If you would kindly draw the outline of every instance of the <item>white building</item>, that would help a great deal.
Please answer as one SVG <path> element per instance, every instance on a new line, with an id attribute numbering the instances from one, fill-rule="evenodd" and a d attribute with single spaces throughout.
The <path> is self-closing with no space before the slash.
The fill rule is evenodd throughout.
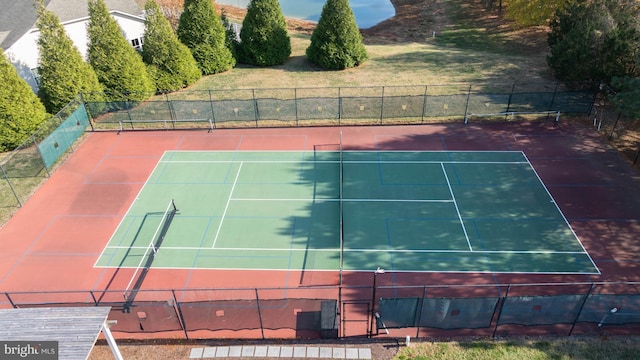
<path id="1" fill-rule="evenodd" d="M 39 36 L 39 32 L 35 25 L 37 17 L 33 1 L 23 0 L 0 0 L 0 43 L 8 59 L 17 69 L 21 77 L 37 92 L 38 87 L 37 78 L 37 69 L 39 65 L 39 51 L 37 43 Z M 85 59 L 88 48 L 88 41 L 87 26 L 89 21 L 88 10 L 88 0 L 50 0 L 45 2 L 47 9 L 53 11 L 58 16 L 68 35 Z M 141 11 L 133 0 L 104 0 L 111 14 L 122 29 L 124 37 L 135 47 L 140 47 L 144 33 L 144 19 Z"/>

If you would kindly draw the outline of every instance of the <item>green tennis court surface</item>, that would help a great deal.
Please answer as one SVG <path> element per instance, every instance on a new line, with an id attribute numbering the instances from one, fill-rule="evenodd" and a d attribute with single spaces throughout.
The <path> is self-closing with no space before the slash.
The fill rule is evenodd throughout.
<path id="1" fill-rule="evenodd" d="M 600 273 L 522 152 L 410 152 L 344 151 L 272 152 L 176 152 L 165 153 L 96 262 L 97 267 L 139 267 L 146 264 L 158 268 L 315 270 L 352 270 L 371 271 L 379 266 L 390 271 L 460 272 L 585 273 Z M 173 199 L 178 210 L 174 214 L 169 205 Z"/>

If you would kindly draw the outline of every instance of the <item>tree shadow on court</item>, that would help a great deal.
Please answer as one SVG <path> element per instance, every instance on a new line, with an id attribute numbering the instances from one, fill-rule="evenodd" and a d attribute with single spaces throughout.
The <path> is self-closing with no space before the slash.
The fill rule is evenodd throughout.
<path id="1" fill-rule="evenodd" d="M 389 140 L 362 147 L 347 144 L 343 150 L 398 150 L 523 151 L 531 158 L 535 169 L 538 158 L 564 158 L 574 156 L 601 156 L 600 147 L 586 145 L 591 139 L 581 139 L 579 134 L 571 134 L 564 126 L 545 122 L 519 122 L 461 126 L 457 128 L 433 126 L 428 134 L 412 134 L 393 137 Z M 395 272 L 391 269 L 376 275 L 374 261 L 370 252 L 349 253 L 349 261 L 362 264 L 371 264 L 370 268 L 357 271 L 344 271 L 342 275 L 342 286 L 349 287 L 349 295 L 341 300 L 364 306 L 352 306 L 350 316 L 370 317 L 379 297 L 392 297 L 424 296 L 403 286 L 417 287 L 422 291 L 421 286 L 434 286 L 451 284 L 450 288 L 444 287 L 438 290 L 429 290 L 432 296 L 483 296 L 490 292 L 492 296 L 503 296 L 506 289 L 497 284 L 549 282 L 575 282 L 584 281 L 585 275 L 570 273 L 566 274 L 556 273 L 545 274 L 498 272 L 475 273 L 452 269 L 448 272 Z M 524 194 L 522 200 L 504 199 L 506 193 L 518 194 L 513 184 L 493 184 L 483 190 L 481 198 L 490 199 L 496 204 L 494 208 L 481 208 L 467 210 L 466 217 L 498 216 L 502 212 L 514 212 L 522 216 L 534 218 L 544 217 L 545 213 L 527 203 L 528 199 Z M 332 179 L 321 180 L 311 168 L 299 176 L 317 189 L 322 189 L 316 196 L 335 199 L 339 192 L 339 181 Z M 372 245 L 365 227 L 360 232 L 357 228 L 344 236 L 349 249 L 369 249 Z M 496 234 L 504 237 L 509 246 L 527 248 L 535 245 L 535 240 L 522 240 L 518 233 L 501 235 L 497 224 Z M 353 189 L 371 187 L 371 179 L 359 179 L 347 176 L 349 182 L 344 184 L 344 188 Z M 584 183 L 581 174 L 594 168 L 575 171 L 574 175 L 566 174 L 566 178 L 578 185 Z M 506 254 L 501 258 L 507 268 L 511 264 L 519 264 L 515 254 Z M 319 230 L 329 233 L 334 232 L 337 220 L 321 224 Z M 541 236 L 551 239 L 559 237 L 553 229 L 541 230 Z M 402 239 L 395 239 L 394 246 L 401 250 L 412 251 L 411 247 L 404 245 Z M 282 228 L 280 235 L 291 234 L 291 228 L 297 219 L 289 219 L 289 225 Z M 522 225 L 522 233 L 528 233 L 527 228 L 537 226 L 534 220 Z M 314 204 L 308 206 L 309 222 L 313 222 Z M 475 288 L 469 287 L 455 290 L 456 286 L 484 284 Z M 311 238 L 304 244 L 308 250 L 314 250 Z M 551 189 L 552 194 L 563 189 L 559 186 Z M 549 180 L 553 174 L 544 174 L 542 181 L 548 176 Z M 560 207 L 570 204 L 565 201 Z M 349 167 L 345 165 L 345 171 L 349 172 Z M 345 192 L 344 197 L 348 198 L 349 194 Z M 311 268 L 303 270 L 314 272 Z M 326 181 L 320 185 L 317 181 Z M 558 249 L 570 251 L 575 249 Z M 337 252 L 333 260 L 337 260 Z"/>

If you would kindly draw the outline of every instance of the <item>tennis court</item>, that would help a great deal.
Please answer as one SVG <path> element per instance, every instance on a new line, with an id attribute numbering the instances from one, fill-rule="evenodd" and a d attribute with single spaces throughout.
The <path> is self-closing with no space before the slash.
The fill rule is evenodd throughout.
<path id="1" fill-rule="evenodd" d="M 331 151 L 168 151 L 164 153 L 104 249 L 94 266 L 110 268 L 249 269 L 289 270 L 368 271 L 380 267 L 393 272 L 472 272 L 572 274 L 600 274 L 598 270 L 525 155 L 518 151 L 342 151 L 338 144 Z"/>

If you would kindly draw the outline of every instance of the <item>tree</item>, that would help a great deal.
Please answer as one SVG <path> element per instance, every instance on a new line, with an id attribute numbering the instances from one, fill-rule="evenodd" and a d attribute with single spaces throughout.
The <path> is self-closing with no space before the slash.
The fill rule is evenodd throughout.
<path id="1" fill-rule="evenodd" d="M 184 11 L 180 17 L 177 33 L 179 40 L 190 49 L 193 56 L 197 62 L 202 73 L 206 75 L 214 74 L 226 71 L 235 66 L 235 60 L 230 51 L 225 44 L 226 33 L 221 20 L 217 14 L 211 0 L 185 0 L 184 5 Z"/>
<path id="2" fill-rule="evenodd" d="M 188 48 L 180 42 L 155 0 L 148 0 L 145 6 L 145 23 L 146 27 L 143 39 L 143 45 L 142 58 L 147 65 L 151 76 L 155 81 L 157 90 L 164 92 L 169 91 L 175 91 L 192 84 L 201 77 L 201 73 L 196 62 Z"/>
<path id="3" fill-rule="evenodd" d="M 239 62 L 260 66 L 270 66 L 283 64 L 289 57 L 291 53 L 291 44 L 289 36 L 286 29 L 286 22 L 281 10 L 278 0 L 251 0 L 247 8 L 247 13 L 243 21 L 242 28 L 240 32 L 240 43 L 238 51 Z"/>
<path id="4" fill-rule="evenodd" d="M 367 60 L 367 54 L 362 37 L 351 9 L 348 0 L 327 0 L 324 6 L 318 23 L 311 37 L 311 44 L 306 50 L 306 54 L 309 60 L 327 70 L 340 70 L 360 65 Z"/>
<path id="5" fill-rule="evenodd" d="M 638 72 L 636 59 L 640 51 L 640 26 L 637 20 L 640 15 L 636 0 L 595 0 L 593 1 L 575 1 L 558 10 L 550 25 L 551 31 L 548 36 L 551 55 L 547 57 L 547 62 L 559 79 L 567 81 L 600 80 L 608 82 L 614 77 L 618 76 L 633 75 Z"/>
<path id="6" fill-rule="evenodd" d="M 625 76 L 627 77 L 614 78 L 612 84 L 617 90 L 616 94 L 610 98 L 616 109 L 632 119 L 640 119 L 640 77 L 635 77 Z"/>
<path id="7" fill-rule="evenodd" d="M 89 12 L 90 18 L 88 28 L 89 45 L 88 50 L 89 62 L 92 66 L 100 82 L 104 87 L 106 92 L 111 93 L 117 97 L 122 94 L 126 94 L 129 99 L 142 100 L 149 96 L 149 93 L 155 92 L 155 85 L 147 73 L 146 68 L 139 53 L 134 49 L 124 37 L 118 24 L 110 15 L 104 0 L 89 0 Z"/>
<path id="8" fill-rule="evenodd" d="M 221 20 L 223 24 L 225 31 L 225 45 L 230 51 L 234 59 L 237 59 L 237 55 L 239 44 L 238 38 L 239 34 L 236 31 L 233 23 L 229 19 L 226 15 L 224 10 L 221 15 Z"/>
<path id="9" fill-rule="evenodd" d="M 547 25 L 549 21 L 554 15 L 555 12 L 567 4 L 570 0 L 509 0 L 506 9 L 505 17 L 514 21 L 519 25 L 525 27 L 539 25 Z"/>
<path id="10" fill-rule="evenodd" d="M 31 88 L 19 75 L 16 69 L 5 56 L 1 48 L 0 50 L 0 89 L 0 151 L 6 151 L 14 149 L 18 146 L 30 135 L 37 130 L 40 126 L 48 117 L 45 108 Z"/>
<path id="11" fill-rule="evenodd" d="M 55 14 L 45 8 L 43 0 L 39 0 L 37 7 L 38 19 L 36 25 L 40 32 L 38 41 L 40 56 L 40 61 L 38 70 L 40 78 L 39 96 L 48 112 L 55 113 L 61 109 L 81 92 L 91 92 L 102 93 L 103 89 L 92 67 L 84 61 L 80 53 L 66 33 Z"/>

